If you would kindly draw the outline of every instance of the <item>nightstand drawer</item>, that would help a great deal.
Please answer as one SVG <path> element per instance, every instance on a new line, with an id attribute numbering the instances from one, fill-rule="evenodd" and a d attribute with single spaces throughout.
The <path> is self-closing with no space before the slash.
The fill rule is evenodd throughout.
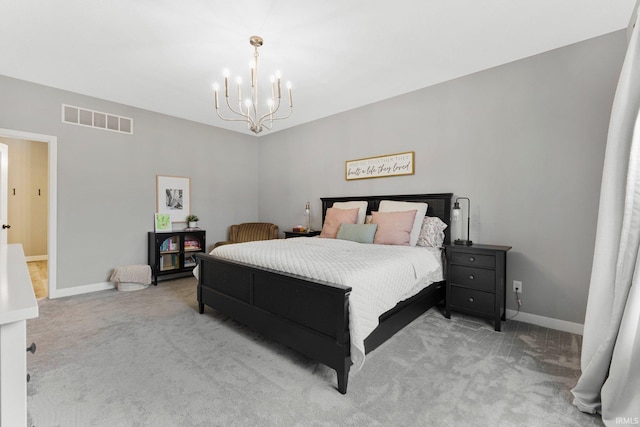
<path id="1" fill-rule="evenodd" d="M 455 286 L 451 286 L 451 299 L 450 303 L 453 309 L 454 308 L 490 315 L 494 313 L 495 305 L 494 306 L 495 295 L 492 293 L 488 293 L 459 287 Z"/>
<path id="2" fill-rule="evenodd" d="M 484 267 L 489 268 L 495 268 L 495 256 L 489 255 L 480 255 L 472 253 L 455 252 L 451 254 L 451 262 L 455 264 L 470 266 Z"/>
<path id="3" fill-rule="evenodd" d="M 495 270 L 490 270 L 478 268 L 467 267 L 456 265 L 450 265 L 451 270 L 448 273 L 450 277 L 450 280 L 453 284 L 466 286 L 472 288 L 489 292 L 495 293 Z"/>

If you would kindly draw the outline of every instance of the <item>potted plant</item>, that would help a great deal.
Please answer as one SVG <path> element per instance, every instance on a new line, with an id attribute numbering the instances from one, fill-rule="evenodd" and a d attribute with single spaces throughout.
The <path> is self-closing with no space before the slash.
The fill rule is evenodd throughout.
<path id="1" fill-rule="evenodd" d="M 188 223 L 188 227 L 191 228 L 196 228 L 197 226 L 197 222 L 199 221 L 199 217 L 197 215 L 191 214 L 187 216 L 186 220 Z"/>

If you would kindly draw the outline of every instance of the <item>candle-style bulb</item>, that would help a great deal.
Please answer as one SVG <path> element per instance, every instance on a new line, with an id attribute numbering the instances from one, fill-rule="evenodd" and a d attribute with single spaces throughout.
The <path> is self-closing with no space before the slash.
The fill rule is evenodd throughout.
<path id="1" fill-rule="evenodd" d="M 219 105 L 218 94 L 219 86 L 217 82 L 213 84 L 214 95 L 215 101 L 215 107 L 217 111 L 219 109 Z"/>

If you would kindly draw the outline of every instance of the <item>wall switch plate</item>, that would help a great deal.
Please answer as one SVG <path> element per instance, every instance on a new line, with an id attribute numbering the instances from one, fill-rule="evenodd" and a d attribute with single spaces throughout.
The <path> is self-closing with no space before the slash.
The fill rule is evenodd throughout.
<path id="1" fill-rule="evenodd" d="M 518 281 L 514 280 L 513 283 L 513 292 L 523 293 L 522 285 L 522 281 Z"/>

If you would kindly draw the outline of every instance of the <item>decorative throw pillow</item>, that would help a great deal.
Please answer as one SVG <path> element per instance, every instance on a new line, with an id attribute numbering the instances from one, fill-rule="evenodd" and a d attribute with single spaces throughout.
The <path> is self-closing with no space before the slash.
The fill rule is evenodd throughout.
<path id="1" fill-rule="evenodd" d="M 375 234 L 378 226 L 377 224 L 345 224 L 340 225 L 339 229 L 336 236 L 337 239 L 348 240 L 360 243 L 373 243 Z"/>
<path id="2" fill-rule="evenodd" d="M 419 202 L 409 202 L 386 200 L 381 200 L 378 211 L 381 212 L 392 212 L 416 210 L 416 212 L 410 238 L 410 246 L 414 246 L 416 245 L 421 228 L 423 219 L 427 212 L 428 204 Z"/>
<path id="3" fill-rule="evenodd" d="M 348 209 L 357 208 L 359 209 L 357 221 L 357 224 L 364 224 L 368 205 L 368 201 L 350 201 L 346 202 L 334 202 L 332 207 L 340 209 Z"/>
<path id="4" fill-rule="evenodd" d="M 437 217 L 430 217 L 426 216 L 423 221 L 421 230 L 417 242 L 417 246 L 439 247 L 443 247 L 445 236 L 444 230 L 447 228 L 447 224 Z"/>
<path id="5" fill-rule="evenodd" d="M 416 214 L 416 210 L 411 211 L 389 212 L 372 212 L 372 223 L 378 225 L 373 242 L 377 244 L 400 245 L 410 246 L 410 240 L 411 232 Z"/>
<path id="6" fill-rule="evenodd" d="M 323 228 L 319 237 L 328 238 L 335 238 L 339 227 L 342 223 L 354 224 L 356 223 L 358 214 L 358 208 L 348 209 L 328 208 L 326 212 Z"/>

